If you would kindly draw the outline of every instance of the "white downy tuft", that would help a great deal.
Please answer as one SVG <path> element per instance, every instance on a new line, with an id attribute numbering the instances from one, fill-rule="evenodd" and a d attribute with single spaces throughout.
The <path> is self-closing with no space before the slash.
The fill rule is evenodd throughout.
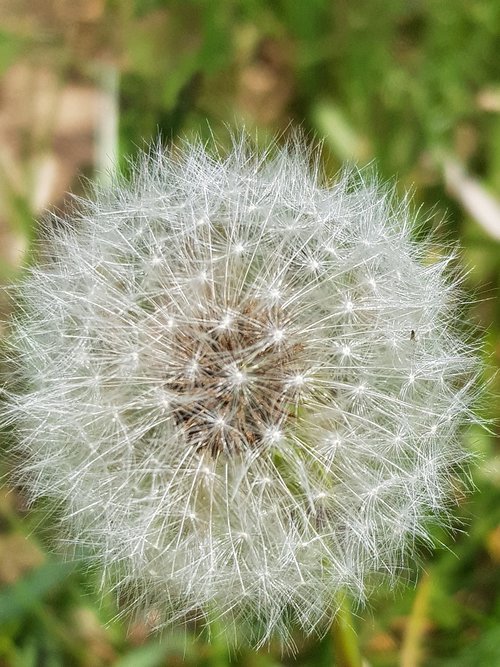
<path id="1" fill-rule="evenodd" d="M 119 179 L 80 203 L 79 211 L 52 233 L 44 259 L 31 269 L 19 287 L 19 308 L 10 343 L 24 390 L 10 392 L 3 422 L 15 424 L 20 474 L 33 499 L 49 496 L 59 503 L 63 523 L 74 543 L 89 546 L 122 587 L 134 585 L 134 605 L 153 604 L 162 614 L 161 624 L 215 613 L 226 627 L 245 628 L 256 646 L 276 635 L 289 643 L 291 628 L 298 625 L 307 633 L 325 630 L 336 610 L 335 595 L 345 590 L 361 602 L 372 575 L 396 578 L 416 541 L 428 539 L 427 519 L 449 508 L 456 468 L 466 461 L 456 430 L 468 420 L 478 367 L 473 348 L 456 330 L 462 319 L 456 280 L 449 278 L 450 253 L 441 251 L 440 261 L 429 262 L 429 245 L 412 241 L 414 221 L 408 207 L 370 177 L 346 173 L 333 184 L 323 185 L 313 156 L 297 141 L 265 154 L 254 152 L 242 138 L 225 157 L 211 154 L 198 142 L 170 154 L 155 147 L 134 166 L 130 181 Z"/>

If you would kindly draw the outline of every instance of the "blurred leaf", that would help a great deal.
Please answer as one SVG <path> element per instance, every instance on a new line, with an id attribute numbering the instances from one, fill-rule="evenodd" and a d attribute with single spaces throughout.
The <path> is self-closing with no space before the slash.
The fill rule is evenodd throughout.
<path id="1" fill-rule="evenodd" d="M 0 29 L 0 74 L 3 73 L 16 57 L 23 49 L 23 43 L 21 39 L 12 34 Z"/>
<path id="2" fill-rule="evenodd" d="M 5 588 L 0 594 L 0 624 L 19 618 L 33 610 L 42 601 L 45 596 L 64 582 L 74 569 L 74 565 L 69 563 L 50 562 L 33 571 L 13 585 Z"/>
<path id="3" fill-rule="evenodd" d="M 466 174 L 461 164 L 454 158 L 448 158 L 444 163 L 444 175 L 447 186 L 450 192 L 461 204 L 464 208 L 489 235 L 496 241 L 500 241 L 500 202 L 477 180 Z"/>
<path id="4" fill-rule="evenodd" d="M 475 636 L 471 635 L 466 647 L 456 656 L 439 663 L 440 667 L 495 667 L 500 665 L 500 625 L 496 625 L 487 630 L 483 633 Z"/>
<path id="5" fill-rule="evenodd" d="M 167 640 L 160 643 L 150 643 L 131 650 L 122 658 L 115 663 L 114 667 L 156 667 L 162 665 L 166 657 L 173 654 L 178 654 L 185 657 L 189 652 L 190 648 L 186 639 L 184 646 L 180 646 L 177 642 L 171 643 Z"/>
<path id="6" fill-rule="evenodd" d="M 281 2 L 276 3 L 279 8 L 279 16 L 283 18 L 288 24 L 292 32 L 300 38 L 308 42 L 317 42 L 318 36 L 328 28 L 331 21 L 331 5 L 330 0 L 310 0 L 307 2 L 298 2 L 295 0 L 281 0 Z"/>
<path id="7" fill-rule="evenodd" d="M 25 644 L 23 646 L 17 653 L 15 658 L 14 667 L 37 667 L 39 660 L 37 647 L 35 638 L 29 637 Z"/>
<path id="8" fill-rule="evenodd" d="M 313 108 L 312 113 L 313 122 L 318 131 L 319 136 L 324 137 L 327 143 L 341 161 L 367 162 L 370 158 L 371 150 L 368 142 L 365 137 L 361 136 L 354 128 L 338 105 L 330 101 L 325 101 L 316 104 Z"/>

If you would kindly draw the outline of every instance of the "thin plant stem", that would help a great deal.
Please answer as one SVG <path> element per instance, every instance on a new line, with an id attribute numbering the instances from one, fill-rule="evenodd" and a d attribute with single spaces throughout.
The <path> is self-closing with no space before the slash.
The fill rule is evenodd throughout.
<path id="1" fill-rule="evenodd" d="M 209 655 L 209 667 L 227 667 L 229 660 L 229 650 L 227 638 L 215 612 L 213 611 L 208 623 L 207 628 L 210 646 Z"/>
<path id="2" fill-rule="evenodd" d="M 406 629 L 401 652 L 401 667 L 418 667 L 422 664 L 423 656 L 422 646 L 427 624 L 427 615 L 430 591 L 431 589 L 431 579 L 429 573 L 425 573 L 419 582 L 413 606 Z"/>
<path id="3" fill-rule="evenodd" d="M 353 621 L 353 617 L 350 608 L 348 597 L 343 593 L 338 600 L 339 608 L 332 625 L 331 631 L 336 667 L 362 667 L 363 663 L 359 646 L 357 633 Z"/>

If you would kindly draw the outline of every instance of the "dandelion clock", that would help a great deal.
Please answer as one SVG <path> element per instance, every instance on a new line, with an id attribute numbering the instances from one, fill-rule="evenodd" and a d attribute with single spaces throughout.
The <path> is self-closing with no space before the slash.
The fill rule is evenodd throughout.
<path id="1" fill-rule="evenodd" d="M 134 607 L 153 605 L 160 615 L 159 625 L 215 615 L 222 626 L 246 633 L 249 642 L 257 646 L 276 636 L 286 645 L 294 628 L 321 633 L 333 622 L 341 594 L 361 603 L 372 582 L 381 577 L 391 581 L 402 571 L 415 543 L 428 539 L 429 518 L 447 516 L 456 472 L 468 458 L 459 445 L 458 427 L 469 419 L 477 366 L 473 348 L 460 331 L 460 297 L 446 250 L 432 256 L 428 245 L 412 240 L 413 218 L 407 205 L 371 177 L 346 173 L 330 184 L 322 179 L 317 160 L 297 139 L 266 152 L 256 152 L 246 139 L 236 139 L 225 156 L 194 142 L 170 152 L 154 147 L 133 166 L 131 177 L 97 190 L 51 232 L 38 263 L 28 269 L 17 290 L 18 305 L 9 342 L 19 389 L 8 391 L 3 422 L 14 425 L 18 473 L 32 500 L 45 496 L 56 502 L 66 539 L 90 549 L 123 589 L 132 588 Z"/>

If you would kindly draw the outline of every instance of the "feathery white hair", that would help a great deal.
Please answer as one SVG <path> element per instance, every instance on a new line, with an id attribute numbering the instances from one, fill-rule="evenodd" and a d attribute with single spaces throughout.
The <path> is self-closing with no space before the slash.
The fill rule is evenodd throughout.
<path id="1" fill-rule="evenodd" d="M 448 278 L 449 251 L 429 262 L 429 245 L 412 241 L 413 217 L 407 205 L 370 177 L 345 172 L 334 184 L 323 184 L 317 160 L 298 140 L 267 152 L 254 152 L 243 137 L 226 156 L 211 153 L 198 141 L 170 153 L 154 148 L 134 165 L 129 181 L 118 177 L 111 186 L 94 194 L 52 234 L 43 261 L 29 270 L 19 287 L 19 309 L 10 341 L 24 390 L 9 392 L 5 421 L 15 424 L 20 473 L 33 499 L 50 496 L 61 506 L 61 519 L 75 543 L 89 545 L 122 586 L 135 585 L 135 605 L 153 602 L 164 615 L 162 622 L 214 614 L 229 627 L 246 627 L 256 645 L 276 634 L 288 643 L 291 629 L 298 624 L 305 632 L 322 631 L 336 612 L 335 594 L 345 590 L 360 602 L 374 573 L 396 577 L 416 540 L 427 540 L 427 518 L 448 508 L 456 469 L 467 459 L 456 437 L 458 426 L 469 419 L 477 366 L 473 347 L 456 330 L 461 319 L 456 280 Z"/>

